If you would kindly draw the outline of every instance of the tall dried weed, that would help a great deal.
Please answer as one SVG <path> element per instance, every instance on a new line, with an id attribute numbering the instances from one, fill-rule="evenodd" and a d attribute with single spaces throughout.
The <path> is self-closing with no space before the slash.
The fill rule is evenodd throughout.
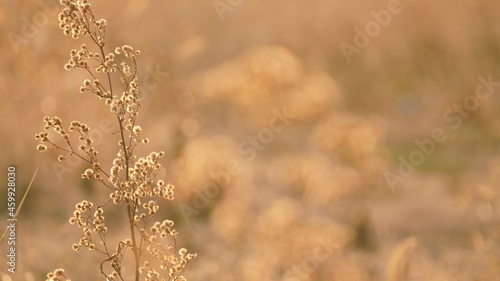
<path id="1" fill-rule="evenodd" d="M 56 116 L 44 118 L 44 130 L 34 137 L 41 142 L 37 148 L 40 152 L 51 148 L 63 152 L 57 159 L 62 162 L 71 157 L 79 158 L 88 164 L 88 168 L 81 174 L 83 180 L 96 181 L 109 191 L 109 197 L 98 204 L 84 200 L 76 204 L 76 209 L 68 222 L 82 230 L 83 236 L 71 247 L 76 251 L 87 249 L 101 256 L 101 261 L 94 270 L 99 270 L 105 280 L 144 280 L 148 281 L 163 280 L 186 280 L 184 273 L 186 266 L 197 255 L 188 252 L 185 248 L 178 248 L 176 241 L 178 235 L 172 220 L 156 221 L 154 217 L 158 213 L 160 200 L 174 200 L 174 186 L 158 178 L 161 158 L 165 156 L 164 152 L 152 152 L 144 157 L 139 157 L 135 152 L 136 146 L 148 144 L 149 139 L 143 136 L 142 129 L 138 122 L 138 118 L 141 107 L 141 96 L 138 78 L 137 61 L 140 51 L 126 45 L 116 48 L 110 54 L 106 50 L 106 19 L 96 19 L 88 0 L 60 0 L 64 7 L 59 16 L 60 27 L 66 35 L 76 39 L 82 37 L 89 37 L 93 43 L 93 47 L 82 44 L 80 48 L 71 50 L 69 60 L 64 66 L 65 70 L 81 69 L 89 75 L 80 88 L 80 93 L 91 93 L 106 104 L 116 119 L 119 129 L 116 133 L 119 148 L 116 157 L 108 167 L 101 160 L 91 135 L 91 128 L 81 121 L 71 121 L 67 130 L 63 120 Z M 118 208 L 127 215 L 126 224 L 129 230 L 129 236 L 112 245 L 108 240 L 110 229 L 106 223 L 105 209 Z M 68 280 L 68 276 L 63 269 L 57 269 L 47 275 L 47 281 Z M 127 268 L 127 256 L 132 256 L 134 272 Z M 118 85 L 113 81 L 121 81 Z"/>

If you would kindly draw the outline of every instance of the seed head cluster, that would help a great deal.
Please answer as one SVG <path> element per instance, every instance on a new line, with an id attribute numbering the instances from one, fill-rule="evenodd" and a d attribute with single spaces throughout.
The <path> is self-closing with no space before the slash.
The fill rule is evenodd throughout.
<path id="1" fill-rule="evenodd" d="M 83 200 L 82 202 L 78 203 L 72 217 L 69 219 L 69 223 L 77 226 L 82 229 L 84 236 L 80 240 L 78 244 L 74 244 L 72 248 L 76 251 L 79 251 L 82 247 L 86 247 L 90 250 L 94 250 L 103 251 L 103 250 L 98 249 L 96 245 L 93 240 L 94 236 L 91 234 L 97 233 L 100 239 L 100 244 L 105 246 L 105 235 L 108 230 L 104 222 L 104 210 L 100 207 L 96 208 L 92 215 L 91 211 L 93 207 L 93 203 Z"/>
<path id="2" fill-rule="evenodd" d="M 123 260 L 131 260 L 125 256 L 131 256 L 135 262 L 135 280 L 159 281 L 164 280 L 186 280 L 184 274 L 186 266 L 196 255 L 187 252 L 185 248 L 178 249 L 176 240 L 178 235 L 171 220 L 155 221 L 154 217 L 159 211 L 162 201 L 172 201 L 174 197 L 174 186 L 158 178 L 161 165 L 159 160 L 166 155 L 163 151 L 150 153 L 142 158 L 135 154 L 135 148 L 140 145 L 149 143 L 149 139 L 143 136 L 143 128 L 136 122 L 141 108 L 140 97 L 140 86 L 137 73 L 137 57 L 141 52 L 128 45 L 117 47 L 110 53 L 104 52 L 106 25 L 105 19 L 96 20 L 90 4 L 87 0 L 60 0 L 63 9 L 59 16 L 60 26 L 64 33 L 76 40 L 81 36 L 89 36 L 95 45 L 90 47 L 84 44 L 70 51 L 70 59 L 64 66 L 65 70 L 81 69 L 90 76 L 83 81 L 79 91 L 83 93 L 89 92 L 105 103 L 118 122 L 119 130 L 108 137 L 116 137 L 118 146 L 116 155 L 108 169 L 99 161 L 95 143 L 91 136 L 91 128 L 85 123 L 72 120 L 66 130 L 60 117 L 45 117 L 43 131 L 34 136 L 40 142 L 37 147 L 38 152 L 53 149 L 63 152 L 57 159 L 60 163 L 72 157 L 80 158 L 88 165 L 81 175 L 81 179 L 96 181 L 109 191 L 109 197 L 104 199 L 103 204 L 98 205 L 86 200 L 77 203 L 68 223 L 81 229 L 83 236 L 71 248 L 76 251 L 87 249 L 95 252 L 103 257 L 98 270 L 108 280 L 126 280 L 122 273 Z M 127 228 L 130 236 L 114 245 L 109 245 L 107 235 L 115 229 L 106 225 L 104 213 L 106 208 L 118 208 L 128 215 Z M 47 275 L 46 281 L 67 280 L 61 268 Z M 112 81 L 121 81 L 117 86 Z"/>
<path id="3" fill-rule="evenodd" d="M 71 281 L 71 280 L 66 278 L 64 274 L 65 273 L 64 269 L 60 268 L 59 268 L 48 274 L 47 275 L 47 281 Z"/>
<path id="4" fill-rule="evenodd" d="M 90 3 L 86 0 L 61 0 L 59 3 L 65 7 L 58 17 L 60 23 L 59 26 L 65 35 L 70 36 L 74 39 L 78 39 L 81 35 L 93 37 L 97 45 L 104 46 L 106 20 L 102 19 L 96 20 L 92 12 Z"/>

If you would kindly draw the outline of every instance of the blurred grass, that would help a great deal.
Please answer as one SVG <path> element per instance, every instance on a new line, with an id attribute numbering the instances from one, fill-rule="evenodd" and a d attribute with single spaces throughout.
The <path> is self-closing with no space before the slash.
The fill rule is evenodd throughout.
<path id="1" fill-rule="evenodd" d="M 305 280 L 384 280 L 384 269 L 391 251 L 399 241 L 414 234 L 420 241 L 410 271 L 411 280 L 497 280 L 499 258 L 492 252 L 498 249 L 498 196 L 495 165 L 498 151 L 500 99 L 493 93 L 456 132 L 441 118 L 444 112 L 474 92 L 479 74 L 500 81 L 499 63 L 500 5 L 492 1 L 401 1 L 403 8 L 369 45 L 347 62 L 339 47 L 340 42 L 352 43 L 356 26 L 362 28 L 371 18 L 370 11 L 385 8 L 388 1 L 274 1 L 244 1 L 220 21 L 211 2 L 171 1 L 156 2 L 129 0 L 116 5 L 102 2 L 93 3 L 95 12 L 108 20 L 109 48 L 126 43 L 141 50 L 140 70 L 156 69 L 165 74 L 148 88 L 140 122 L 152 143 L 142 151 L 165 150 L 169 158 L 164 161 L 163 176 L 176 185 L 176 204 L 189 204 L 209 180 L 208 172 L 222 170 L 229 160 L 242 164 L 242 173 L 233 177 L 224 192 L 187 225 L 176 206 L 164 206 L 168 212 L 162 215 L 175 219 L 185 243 L 200 254 L 192 267 L 191 280 L 280 280 L 285 272 L 308 257 L 317 245 L 316 238 L 329 234 L 341 248 L 319 265 Z M 78 256 L 70 251 L 71 244 L 79 238 L 79 232 L 65 224 L 75 202 L 83 198 L 91 200 L 105 196 L 104 190 L 78 179 L 83 165 L 68 169 L 60 182 L 52 166 L 57 154 L 37 154 L 33 135 L 41 130 L 43 116 L 55 114 L 67 122 L 77 119 L 97 129 L 101 120 L 111 116 L 92 96 L 77 93 L 83 76 L 76 71 L 66 72 L 61 68 L 68 58 L 69 50 L 81 44 L 62 36 L 54 16 L 15 52 L 6 35 L 0 38 L 0 85 L 2 124 L 0 143 L 3 148 L 0 168 L 14 163 L 19 169 L 18 186 L 25 186 L 38 162 L 43 166 L 20 217 L 20 271 L 33 273 L 37 281 L 54 268 L 62 266 L 74 270 L 76 276 L 88 276 L 90 271 L 79 262 L 93 260 L 91 255 Z M 449 137 L 393 194 L 382 178 L 383 172 L 397 168 L 399 154 L 405 157 L 416 148 L 413 140 L 427 138 L 435 127 L 444 128 Z M 236 147 L 268 125 L 273 108 L 291 107 L 298 117 L 258 153 L 254 161 L 246 161 Z M 40 9 L 39 2 L 4 0 L 0 9 L 0 32 L 5 35 L 22 31 L 24 19 L 31 20 Z M 363 209 L 376 236 L 377 250 L 373 252 L 349 248 L 349 241 L 357 238 Z M 113 134 L 103 134 L 111 142 L 101 144 L 103 157 L 112 157 L 116 147 Z M 491 206 L 491 215 L 478 216 L 481 206 Z M 120 214 L 110 214 L 119 228 Z M 0 208 L 0 217 L 5 217 L 5 208 Z"/>

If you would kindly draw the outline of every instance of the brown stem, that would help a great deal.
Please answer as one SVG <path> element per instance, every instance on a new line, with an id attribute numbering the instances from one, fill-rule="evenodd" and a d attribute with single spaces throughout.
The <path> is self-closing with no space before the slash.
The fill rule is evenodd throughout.
<path id="1" fill-rule="evenodd" d="M 126 201 L 128 218 L 129 220 L 129 225 L 133 247 L 132 251 L 133 250 L 135 262 L 135 281 L 139 281 L 139 275 L 140 259 L 138 251 L 136 237 L 134 229 L 134 217 L 136 202 L 132 205 L 129 199 L 127 197 Z M 128 183 L 129 179 L 129 164 L 130 166 L 129 152 L 127 148 L 125 140 L 123 123 L 124 119 L 117 115 L 118 122 L 120 129 L 120 135 L 125 159 L 126 171 L 125 169 L 126 175 L 125 179 Z M 113 96 L 112 93 L 113 92 L 112 85 L 111 76 L 108 71 L 107 75 L 110 93 L 111 98 Z M 95 40 L 94 40 L 99 47 L 100 51 L 103 61 L 105 57 L 104 48 L 104 44 L 100 44 Z"/>
<path id="2" fill-rule="evenodd" d="M 135 264 L 135 281 L 139 281 L 139 275 L 140 259 L 136 239 L 134 227 L 134 220 L 135 208 L 136 202 L 134 202 L 132 207 L 130 200 L 127 197 L 126 201 L 128 218 L 129 220 L 129 225 L 133 247 L 132 248 L 134 254 Z M 120 131 L 122 146 L 124 153 L 126 169 L 126 181 L 129 182 L 129 152 L 126 145 L 124 133 L 123 123 L 123 119 L 117 116 L 119 125 L 120 127 Z"/>
<path id="3" fill-rule="evenodd" d="M 127 198 L 126 203 L 127 201 L 127 209 L 129 216 L 129 224 L 131 235 L 132 240 L 134 257 L 135 261 L 135 281 L 139 281 L 139 275 L 140 259 L 135 235 L 134 224 L 134 210 L 132 210 L 130 203 L 130 202 Z"/>
<path id="4" fill-rule="evenodd" d="M 136 202 L 133 202 L 133 206 L 127 197 L 126 201 L 128 218 L 129 220 L 129 225 L 133 247 L 132 251 L 133 250 L 135 262 L 135 281 L 139 281 L 139 275 L 140 259 L 137 244 L 135 232 L 134 227 L 134 216 L 135 212 Z M 125 140 L 123 123 L 124 119 L 119 116 L 117 116 L 118 121 L 120 129 L 120 135 L 125 159 L 126 171 L 126 181 L 129 182 L 129 164 L 130 166 L 129 152 L 127 148 Z M 112 87 L 111 76 L 109 72 L 107 74 L 109 86 L 110 94 L 112 98 Z M 98 44 L 103 61 L 105 57 L 104 48 L 104 44 Z"/>

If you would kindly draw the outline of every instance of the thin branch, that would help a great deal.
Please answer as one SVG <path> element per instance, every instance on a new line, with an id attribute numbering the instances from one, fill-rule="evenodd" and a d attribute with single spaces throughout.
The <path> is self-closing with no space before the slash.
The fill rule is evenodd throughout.
<path id="1" fill-rule="evenodd" d="M 26 190 L 17 209 L 15 214 L 14 215 L 14 219 L 17 219 L 18 216 L 21 209 L 22 209 L 25 199 L 26 199 L 34 180 L 38 172 L 40 165 L 41 164 L 38 164 L 36 169 Z M 5 231 L 3 234 L 0 238 L 0 243 L 2 242 L 5 236 L 9 230 L 7 227 Z"/>

